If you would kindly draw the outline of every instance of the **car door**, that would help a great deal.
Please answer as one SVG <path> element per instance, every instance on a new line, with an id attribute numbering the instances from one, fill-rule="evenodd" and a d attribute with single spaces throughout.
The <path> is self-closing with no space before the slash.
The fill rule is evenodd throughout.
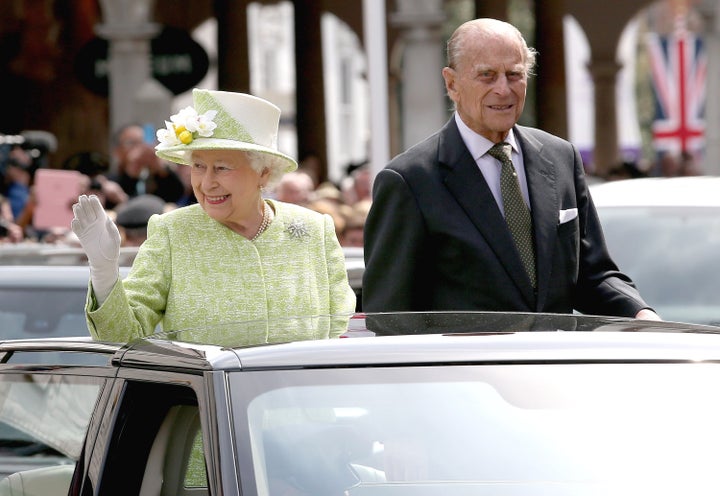
<path id="1" fill-rule="evenodd" d="M 135 494 L 141 496 L 155 496 L 178 495 L 182 496 L 220 494 L 214 487 L 216 478 L 208 476 L 213 465 L 211 450 L 205 447 L 216 445 L 207 439 L 208 406 L 201 375 L 164 371 L 122 369 L 106 400 L 108 405 L 97 422 L 97 429 L 88 433 L 82 465 L 82 475 L 76 474 L 77 487 L 70 494 L 85 495 L 108 494 Z"/>
<path id="2" fill-rule="evenodd" d="M 0 494 L 27 494 L 29 485 L 48 480 L 54 491 L 46 494 L 66 494 L 77 462 L 80 458 L 86 434 L 100 397 L 112 381 L 115 371 L 109 364 L 110 355 L 106 352 L 96 354 L 32 349 L 32 351 L 13 350 L 3 342 L 0 352 Z M 48 360 L 54 362 L 53 366 L 45 365 Z"/>

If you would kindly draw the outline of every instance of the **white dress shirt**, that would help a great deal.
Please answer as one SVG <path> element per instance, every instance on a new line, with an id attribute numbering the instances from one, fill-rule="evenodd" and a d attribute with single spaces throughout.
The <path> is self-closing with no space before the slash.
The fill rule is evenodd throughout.
<path id="1" fill-rule="evenodd" d="M 461 137 L 484 177 L 498 205 L 500 211 L 504 214 L 500 183 L 501 162 L 487 153 L 495 143 L 471 130 L 455 112 L 455 118 Z M 530 209 L 530 203 L 523 158 L 521 150 L 517 143 L 512 128 L 505 140 L 512 148 L 512 161 L 516 171 L 522 195 L 526 203 Z"/>

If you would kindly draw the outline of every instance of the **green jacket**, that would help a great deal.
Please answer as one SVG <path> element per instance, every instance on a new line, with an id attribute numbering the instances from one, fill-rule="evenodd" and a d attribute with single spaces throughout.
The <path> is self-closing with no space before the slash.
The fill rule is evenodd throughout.
<path id="1" fill-rule="evenodd" d="M 128 277 L 117 283 L 106 301 L 99 308 L 89 287 L 86 311 L 88 327 L 93 338 L 107 341 L 126 342 L 138 337 L 151 335 L 157 331 L 185 331 L 175 338 L 210 343 L 239 345 L 305 339 L 335 337 L 343 332 L 348 319 L 332 320 L 327 315 L 351 315 L 355 308 L 355 296 L 348 283 L 343 251 L 337 239 L 331 217 L 296 205 L 268 200 L 275 209 L 275 218 L 264 233 L 255 241 L 250 241 L 209 217 L 199 205 L 184 207 L 151 218 L 148 227 L 148 238 L 139 250 Z M 308 322 L 288 322 L 287 317 L 316 316 L 312 329 Z"/>

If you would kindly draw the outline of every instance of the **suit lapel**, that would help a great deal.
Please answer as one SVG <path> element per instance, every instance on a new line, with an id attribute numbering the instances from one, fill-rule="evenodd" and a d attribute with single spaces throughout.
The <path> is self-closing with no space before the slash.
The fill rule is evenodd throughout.
<path id="1" fill-rule="evenodd" d="M 516 125 L 515 133 L 522 151 L 532 210 L 533 229 L 536 253 L 537 283 L 537 309 L 542 308 L 548 292 L 552 267 L 554 242 L 557 230 L 559 206 L 556 186 L 554 163 L 545 156 L 542 143 Z"/>
<path id="2" fill-rule="evenodd" d="M 509 276 L 521 291 L 527 303 L 533 307 L 535 298 L 528 276 L 514 246 L 514 242 L 490 189 L 472 156 L 463 142 L 453 117 L 440 132 L 439 155 L 439 162 L 446 172 L 444 180 L 446 186 L 474 225 L 484 238 L 508 273 Z"/>

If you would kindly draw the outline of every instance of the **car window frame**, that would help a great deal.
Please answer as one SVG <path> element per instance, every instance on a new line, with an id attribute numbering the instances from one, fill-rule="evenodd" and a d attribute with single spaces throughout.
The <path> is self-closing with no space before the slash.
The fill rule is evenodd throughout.
<path id="1" fill-rule="evenodd" d="M 85 382 L 89 379 L 98 380 L 98 393 L 82 439 L 78 439 L 82 448 L 79 458 L 75 462 L 76 466 L 82 457 L 88 435 L 93 429 L 93 419 L 98 411 L 98 406 L 103 404 L 103 398 L 113 381 L 115 373 L 112 368 L 99 366 L 79 366 L 75 365 L 65 366 L 54 366 L 49 369 L 43 366 L 4 364 L 0 369 L 0 381 L 15 380 L 27 382 L 28 377 L 42 377 L 45 383 L 49 378 L 63 378 L 64 380 Z"/>
<path id="2" fill-rule="evenodd" d="M 214 453 L 218 437 L 208 433 L 218 430 L 209 410 L 212 403 L 208 400 L 202 375 L 160 370 L 145 370 L 120 367 L 115 381 L 106 398 L 107 412 L 98 418 L 94 435 L 88 437 L 85 447 L 86 456 L 83 461 L 83 474 L 76 474 L 79 491 L 71 494 L 94 495 L 112 486 L 113 492 L 119 488 L 116 484 L 141 485 L 152 444 L 166 415 L 162 410 L 166 404 L 183 404 L 190 396 L 194 397 L 199 412 L 205 463 L 208 476 L 208 494 L 223 494 L 215 485 L 220 480 L 218 475 L 209 475 L 219 457 Z M 112 460 L 123 460 L 131 447 L 140 450 L 132 454 L 140 459 L 134 468 L 128 469 L 127 462 L 114 464 Z M 134 419 L 143 418 L 143 422 L 152 423 L 152 428 L 142 432 L 134 430 L 140 424 L 126 422 L 128 416 Z M 168 402 L 163 405 L 157 404 L 150 410 L 147 402 L 139 401 L 142 397 L 151 398 L 155 402 Z M 151 389 L 155 394 L 145 395 Z M 138 441 L 145 442 L 140 447 Z"/>

